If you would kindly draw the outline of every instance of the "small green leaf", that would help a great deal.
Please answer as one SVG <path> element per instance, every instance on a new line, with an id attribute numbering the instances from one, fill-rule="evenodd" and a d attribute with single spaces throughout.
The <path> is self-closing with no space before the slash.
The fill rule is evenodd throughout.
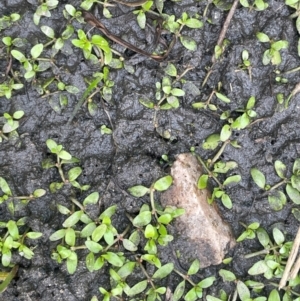
<path id="1" fill-rule="evenodd" d="M 186 26 L 190 28 L 198 29 L 203 27 L 203 22 L 200 21 L 194 18 L 189 18 L 191 19 L 188 19 L 185 23 Z"/>
<path id="2" fill-rule="evenodd" d="M 199 271 L 200 267 L 200 262 L 197 258 L 196 260 L 194 260 L 189 269 L 187 273 L 187 275 L 193 275 L 197 273 Z"/>
<path id="3" fill-rule="evenodd" d="M 281 162 L 282 161 L 276 160 L 274 165 L 276 172 L 280 178 L 284 179 L 286 176 L 287 168 L 286 170 L 286 165 Z"/>
<path id="4" fill-rule="evenodd" d="M 231 101 L 231 100 L 222 94 L 218 92 L 215 93 L 218 99 L 226 103 L 230 103 Z"/>
<path id="5" fill-rule="evenodd" d="M 185 93 L 182 89 L 174 88 L 169 92 L 172 94 L 172 95 L 180 97 L 185 95 Z"/>
<path id="6" fill-rule="evenodd" d="M 222 277 L 223 281 L 234 281 L 236 280 L 236 276 L 230 271 L 224 269 L 220 269 L 219 271 L 219 275 Z"/>
<path id="7" fill-rule="evenodd" d="M 136 263 L 131 261 L 130 262 L 126 262 L 118 271 L 119 272 L 117 272 L 119 276 L 123 279 L 124 279 L 132 273 L 136 265 Z"/>
<path id="8" fill-rule="evenodd" d="M 66 231 L 65 235 L 65 239 L 66 243 L 70 246 L 74 246 L 75 244 L 76 237 L 75 232 L 73 228 L 68 228 Z"/>
<path id="9" fill-rule="evenodd" d="M 123 264 L 123 260 L 116 254 L 112 252 L 107 252 L 106 254 L 100 255 L 104 258 L 111 264 L 114 266 L 121 267 Z"/>
<path id="10" fill-rule="evenodd" d="M 136 185 L 138 186 L 134 186 L 128 189 L 128 192 L 132 195 L 136 197 L 141 197 L 150 192 L 150 189 L 146 187 L 141 185 Z"/>
<path id="11" fill-rule="evenodd" d="M 168 63 L 168 64 L 164 71 L 169 75 L 175 77 L 177 76 L 177 70 L 174 64 L 170 63 Z"/>
<path id="12" fill-rule="evenodd" d="M 15 119 L 19 119 L 23 117 L 24 115 L 24 111 L 17 111 L 13 114 L 13 118 Z"/>
<path id="13" fill-rule="evenodd" d="M 131 288 L 126 293 L 129 297 L 134 296 L 141 293 L 142 292 L 147 288 L 148 282 L 147 280 L 144 280 L 140 282 L 135 285 Z"/>
<path id="14" fill-rule="evenodd" d="M 285 240 L 284 234 L 277 228 L 274 228 L 273 231 L 273 236 L 274 240 L 279 247 Z"/>
<path id="15" fill-rule="evenodd" d="M 222 193 L 221 200 L 223 205 L 228 209 L 232 209 L 232 202 L 229 196 L 225 193 L 223 195 Z"/>
<path id="16" fill-rule="evenodd" d="M 204 279 L 198 283 L 198 286 L 202 288 L 207 288 L 211 286 L 216 279 L 214 276 L 210 276 L 212 277 L 208 277 Z"/>
<path id="17" fill-rule="evenodd" d="M 86 257 L 86 266 L 89 271 L 92 272 L 94 271 L 95 257 L 93 252 L 90 252 Z"/>
<path id="18" fill-rule="evenodd" d="M 227 141 L 230 137 L 232 133 L 232 130 L 230 125 L 229 124 L 225 124 L 222 128 L 220 135 L 220 140 L 224 142 L 225 141 Z"/>
<path id="19" fill-rule="evenodd" d="M 172 215 L 167 213 L 168 214 L 164 214 L 162 215 L 158 218 L 158 222 L 163 224 L 168 225 L 172 220 Z"/>
<path id="20" fill-rule="evenodd" d="M 55 232 L 49 237 L 50 241 L 55 241 L 61 239 L 65 236 L 66 230 L 67 229 L 61 229 Z"/>
<path id="21" fill-rule="evenodd" d="M 31 239 L 36 239 L 42 236 L 44 234 L 40 232 L 27 232 L 26 237 L 30 238 Z"/>
<path id="22" fill-rule="evenodd" d="M 70 274 L 76 273 L 75 272 L 77 267 L 78 257 L 77 259 L 77 254 L 74 252 L 72 252 L 70 256 L 67 259 L 67 269 L 69 273 Z"/>
<path id="23" fill-rule="evenodd" d="M 144 12 L 142 11 L 140 11 L 137 16 L 137 21 L 140 27 L 140 28 L 144 29 L 146 24 L 146 16 Z"/>
<path id="24" fill-rule="evenodd" d="M 95 253 L 99 253 L 103 248 L 99 243 L 89 240 L 87 240 L 85 241 L 85 245 L 91 252 Z"/>
<path id="25" fill-rule="evenodd" d="M 97 192 L 93 192 L 84 199 L 83 204 L 85 206 L 89 204 L 97 204 L 97 203 L 99 199 L 99 193 Z"/>
<path id="26" fill-rule="evenodd" d="M 173 270 L 174 268 L 174 264 L 172 263 L 168 263 L 166 264 L 161 267 L 153 274 L 152 278 L 155 279 L 162 279 L 169 275 Z"/>
<path id="27" fill-rule="evenodd" d="M 81 211 L 75 211 L 71 216 L 67 218 L 63 224 L 63 225 L 65 228 L 69 228 L 73 226 L 80 220 L 81 216 L 84 213 Z"/>
<path id="28" fill-rule="evenodd" d="M 37 198 L 41 197 L 46 194 L 46 190 L 42 189 L 38 189 L 34 191 L 33 194 L 34 197 Z"/>
<path id="29" fill-rule="evenodd" d="M 161 178 L 155 182 L 153 187 L 154 187 L 155 190 L 160 191 L 164 191 L 168 189 L 171 185 L 173 181 L 173 178 L 169 175 L 167 176 L 166 176 L 162 178 Z"/>
<path id="30" fill-rule="evenodd" d="M 239 280 L 237 283 L 237 288 L 238 294 L 241 300 L 242 301 L 246 301 L 250 300 L 250 292 L 246 285 L 241 281 Z"/>
<path id="31" fill-rule="evenodd" d="M 270 42 L 270 40 L 268 36 L 262 32 L 258 32 L 256 35 L 257 39 L 261 42 Z"/>
<path id="32" fill-rule="evenodd" d="M 71 160 L 72 158 L 72 157 L 67 151 L 63 150 L 61 150 L 58 154 L 58 156 L 62 159 L 67 160 Z"/>
<path id="33" fill-rule="evenodd" d="M 207 184 L 209 177 L 207 174 L 202 174 L 199 178 L 197 183 L 197 187 L 200 189 L 205 189 L 207 186 Z"/>
<path id="34" fill-rule="evenodd" d="M 294 203 L 298 205 L 299 203 L 300 205 L 300 194 L 298 190 L 294 188 L 293 188 L 291 184 L 287 184 L 286 187 L 286 191 L 289 197 Z"/>
<path id="35" fill-rule="evenodd" d="M 191 38 L 187 36 L 180 36 L 180 40 L 183 46 L 189 50 L 194 51 L 198 50 L 197 49 L 197 43 Z"/>
<path id="36" fill-rule="evenodd" d="M 269 269 L 265 261 L 263 260 L 261 260 L 257 262 L 248 270 L 248 274 L 253 276 L 254 275 L 258 275 L 263 274 Z"/>
<path id="37" fill-rule="evenodd" d="M 251 170 L 251 174 L 252 178 L 257 185 L 258 186 L 262 189 L 265 189 L 266 182 L 264 174 L 256 168 L 252 168 Z"/>
<path id="38" fill-rule="evenodd" d="M 292 187 L 296 189 L 300 192 L 300 176 L 298 175 L 294 175 L 296 174 L 292 175 L 291 180 Z"/>
<path id="39" fill-rule="evenodd" d="M 277 289 L 273 289 L 270 293 L 268 299 L 268 301 L 281 301 L 281 299 L 279 293 Z"/>
<path id="40" fill-rule="evenodd" d="M 281 191 L 272 191 L 272 193 L 268 196 L 268 200 L 271 208 L 276 211 L 280 211 L 286 203 L 286 198 L 285 194 Z"/>
<path id="41" fill-rule="evenodd" d="M 0 187 L 4 194 L 10 197 L 11 195 L 12 197 L 12 193 L 9 187 L 9 186 L 4 178 L 0 177 Z"/>
<path id="42" fill-rule="evenodd" d="M 19 238 L 19 231 L 15 221 L 11 220 L 7 222 L 6 226 L 10 235 L 14 240 L 18 240 Z"/>
<path id="43" fill-rule="evenodd" d="M 224 186 L 234 183 L 236 183 L 240 182 L 241 178 L 241 176 L 239 175 L 235 175 L 231 176 L 227 178 L 226 179 L 223 183 Z"/>
<path id="44" fill-rule="evenodd" d="M 75 181 L 82 172 L 82 169 L 79 167 L 75 167 L 71 169 L 68 172 L 68 178 L 70 182 L 71 182 Z"/>
<path id="45" fill-rule="evenodd" d="M 185 280 L 184 280 L 178 284 L 174 292 L 173 297 L 173 301 L 177 301 L 181 300 L 181 298 L 183 295 L 185 288 Z"/>
<path id="46" fill-rule="evenodd" d="M 266 248 L 269 244 L 270 243 L 270 239 L 268 233 L 262 228 L 258 228 L 256 232 L 257 236 L 257 237 L 259 241 L 262 245 L 262 246 Z"/>
<path id="47" fill-rule="evenodd" d="M 95 228 L 95 229 L 92 233 L 92 240 L 96 242 L 98 242 L 104 235 L 107 229 L 107 225 L 106 224 L 102 224 Z"/>
<path id="48" fill-rule="evenodd" d="M 44 25 L 40 27 L 42 28 L 41 29 L 43 33 L 47 36 L 52 39 L 55 38 L 55 35 L 54 31 L 51 27 Z"/>
<path id="49" fill-rule="evenodd" d="M 137 250 L 137 245 L 136 245 L 131 241 L 128 239 L 123 239 L 122 242 L 125 249 L 133 252 Z"/>
<path id="50" fill-rule="evenodd" d="M 145 229 L 144 236 L 145 234 L 145 238 L 153 238 L 157 235 L 157 231 L 155 227 L 154 227 L 150 224 L 148 224 Z"/>
<path id="51" fill-rule="evenodd" d="M 35 59 L 39 57 L 43 50 L 43 46 L 44 48 L 43 44 L 39 44 L 35 45 L 33 48 L 32 46 L 31 52 L 31 56 Z"/>

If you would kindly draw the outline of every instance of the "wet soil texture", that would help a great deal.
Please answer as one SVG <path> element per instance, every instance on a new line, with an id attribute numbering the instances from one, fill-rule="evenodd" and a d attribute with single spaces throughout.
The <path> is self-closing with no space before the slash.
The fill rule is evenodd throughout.
<path id="1" fill-rule="evenodd" d="M 1 82 L 13 81 L 24 85 L 23 89 L 13 90 L 11 99 L 0 97 L 0 116 L 22 110 L 26 114 L 19 120 L 18 137 L 11 137 L 0 142 L 0 176 L 6 180 L 14 196 L 27 196 L 37 189 L 45 189 L 47 194 L 24 205 L 15 199 L 15 211 L 13 216 L 4 200 L 0 206 L 0 221 L 4 223 L 27 216 L 26 226 L 20 227 L 20 233 L 27 231 L 42 232 L 43 236 L 35 240 L 26 239 L 26 245 L 34 250 L 34 257 L 30 260 L 20 256 L 18 250 L 14 248 L 11 262 L 19 266 L 18 272 L 0 299 L 8 301 L 89 301 L 95 295 L 102 300 L 99 287 L 110 289 L 109 264 L 98 271 L 88 272 L 85 261 L 88 250 L 77 250 L 78 264 L 76 272 L 72 275 L 68 273 L 65 262 L 59 264 L 50 257 L 59 242 L 49 240 L 50 235 L 61 228 L 66 216 L 58 211 L 58 204 L 77 211 L 71 197 L 81 202 L 92 192 L 99 192 L 99 202 L 87 209 L 91 217 L 96 218 L 106 208 L 115 204 L 118 208 L 112 219 L 119 234 L 130 224 L 126 213 L 134 218 L 142 205 L 149 202 L 148 196 L 137 198 L 128 193 L 128 188 L 137 185 L 151 186 L 153 182 L 169 173 L 169 168 L 176 155 L 192 150 L 204 160 L 213 159 L 225 141 L 221 141 L 214 150 L 202 148 L 203 143 L 210 134 L 220 134 L 223 127 L 244 113 L 236 110 L 245 108 L 249 98 L 254 95 L 256 102 L 253 109 L 257 114 L 244 129 L 233 129 L 228 139 L 237 141 L 239 148 L 227 144 L 218 160 L 236 162 L 238 167 L 217 178 L 222 182 L 227 176 L 240 175 L 242 180 L 225 187 L 226 193 L 232 201 L 232 209 L 225 208 L 219 198 L 215 200 L 224 218 L 231 226 L 236 238 L 245 230 L 240 222 L 248 225 L 256 221 L 271 234 L 275 226 L 286 235 L 286 240 L 293 240 L 298 227 L 298 221 L 292 213 L 298 206 L 288 197 L 282 210 L 276 211 L 270 207 L 267 194 L 255 184 L 249 172 L 254 166 L 264 173 L 267 184 L 274 185 L 281 181 L 274 170 L 274 162 L 280 159 L 287 167 L 287 176 L 291 176 L 294 161 L 300 156 L 299 111 L 299 97 L 296 92 L 286 107 L 280 101 L 279 92 L 285 101 L 300 80 L 299 72 L 284 73 L 300 65 L 297 48 L 298 36 L 295 19 L 289 17 L 295 10 L 281 1 L 271 1 L 265 10 L 259 11 L 254 7 L 245 8 L 239 4 L 234 14 L 225 37 L 229 43 L 221 46 L 221 55 L 212 66 L 214 49 L 228 13 L 225 3 L 207 5 L 208 1 L 183 0 L 176 2 L 165 0 L 163 13 L 179 19 L 185 11 L 189 17 L 201 19 L 204 27 L 196 29 L 185 26 L 167 58 L 160 62 L 133 52 L 106 38 L 114 50 L 115 68 L 109 66 L 109 80 L 113 82 L 111 100 L 109 91 L 102 89 L 80 108 L 70 123 L 69 119 L 96 72 L 104 72 L 99 61 L 95 64 L 84 57 L 82 49 L 74 46 L 70 40 L 77 39 L 77 32 L 80 28 L 90 36 L 102 33 L 75 19 L 68 22 L 63 13 L 66 4 L 71 4 L 79 11 L 81 1 L 60 1 L 48 17 L 42 16 L 37 27 L 32 20 L 39 4 L 33 0 L 2 0 L 0 4 L 0 17 L 18 13 L 22 18 L 0 31 L 0 36 L 23 39 L 11 47 L 30 59 L 32 46 L 43 43 L 44 49 L 39 58 L 51 58 L 53 53 L 51 39 L 42 32 L 41 27 L 46 25 L 54 30 L 55 37 L 59 37 L 69 24 L 75 28 L 74 33 L 64 41 L 64 45 L 44 71 L 37 71 L 35 78 L 25 79 L 22 64 L 7 52 L 8 47 L 1 42 L 0 55 Z M 103 17 L 103 7 L 96 2 L 90 10 L 113 34 L 146 51 L 151 50 L 158 22 L 147 16 L 149 22 L 144 31 L 140 29 L 133 11 L 141 9 L 118 4 L 108 8 L 113 17 L 109 19 Z M 231 270 L 240 280 L 255 279 L 267 283 L 271 282 L 262 277 L 250 277 L 247 272 L 257 258 L 245 259 L 244 255 L 263 248 L 255 238 L 241 242 L 227 255 L 234 258 L 229 265 L 206 268 L 194 276 L 199 280 L 209 276 L 216 276 L 215 284 L 207 290 L 207 294 L 218 296 L 220 288 L 232 295 L 236 286 L 234 282 L 224 282 L 218 273 L 220 268 Z M 56 159 L 46 146 L 47 139 L 52 139 L 81 162 L 62 166 L 65 173 L 75 166 L 81 166 L 82 172 L 76 180 L 81 185 L 91 185 L 88 191 L 82 191 L 67 184 L 53 193 L 48 187 L 52 182 L 62 182 L 57 168 L 41 168 L 45 159 Z M 174 82 L 172 88 L 182 89 L 186 95 L 178 96 L 179 107 L 164 110 L 150 103 L 157 104 L 157 83 L 167 76 Z M 281 64 L 263 64 L 263 54 L 271 46 L 270 42 L 261 43 L 256 35 L 260 31 L 269 36 L 271 42 L 286 40 L 289 44 L 287 48 L 280 50 Z M 171 246 L 159 249 L 161 263 L 173 262 L 178 264 Z M 166 277 L 164 285 L 172 292 L 181 280 L 177 275 Z M 159 51 L 171 43 L 174 34 L 163 29 Z M 181 79 L 166 75 L 166 69 L 171 64 L 175 65 L 178 76 L 188 70 Z M 196 51 L 189 50 L 182 45 L 182 37 L 196 41 Z M 79 89 L 75 95 L 57 87 L 59 81 Z M 144 278 L 139 270 L 129 281 L 130 286 Z M 187 271 L 192 258 L 180 258 L 181 267 Z M 206 102 L 210 97 L 209 107 L 198 109 L 193 107 L 193 103 Z M 243 50 L 248 50 L 250 65 L 246 66 L 242 57 Z M 212 91 L 227 97 L 231 102 L 220 100 Z M 144 267 L 151 275 L 153 266 L 145 262 Z M 272 287 L 266 286 L 262 294 L 266 296 Z M 7 230 L 3 228 L 0 233 L 3 239 Z M 46 81 L 54 77 L 54 81 L 47 86 Z M 285 193 L 284 184 L 277 189 Z M 106 134 L 103 126 L 113 131 Z M 210 189 L 218 185 L 212 180 Z M 163 160 L 162 155 L 167 155 L 169 160 Z M 1 265 L 1 271 L 10 271 Z M 99 51 L 91 53 L 100 56 Z M 139 249 L 139 255 L 146 251 Z M 119 61 L 120 54 L 125 60 Z M 159 202 L 159 192 L 155 196 Z M 141 295 L 136 301 L 145 298 Z M 206 231 L 199 226 L 199 231 Z"/>

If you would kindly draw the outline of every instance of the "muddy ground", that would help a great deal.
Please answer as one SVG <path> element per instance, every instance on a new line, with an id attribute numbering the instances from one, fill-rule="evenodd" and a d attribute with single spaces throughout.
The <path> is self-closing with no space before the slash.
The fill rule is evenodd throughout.
<path id="1" fill-rule="evenodd" d="M 76 301 L 88 301 L 96 294 L 100 300 L 99 286 L 109 287 L 109 278 L 106 267 L 92 274 L 86 270 L 84 260 L 84 250 L 78 253 L 81 260 L 74 275 L 69 275 L 64 264 L 60 265 L 51 260 L 51 253 L 57 243 L 49 241 L 49 236 L 61 227 L 64 218 L 56 209 L 57 204 L 70 205 L 70 189 L 65 188 L 55 193 L 49 193 L 49 183 L 61 180 L 56 169 L 42 169 L 42 161 L 51 155 L 44 141 L 50 138 L 63 145 L 66 150 L 79 159 L 83 172 L 77 181 L 91 185 L 89 192 L 99 191 L 101 199 L 101 210 L 116 203 L 118 208 L 114 222 L 120 233 L 128 222 L 124 213 L 136 214 L 143 202 L 148 202 L 148 198 L 135 198 L 126 193 L 129 187 L 139 184 L 149 187 L 155 180 L 169 173 L 168 164 L 161 164 L 161 156 L 167 154 L 172 162 L 178 154 L 190 151 L 191 146 L 204 159 L 212 158 L 215 152 L 202 149 L 203 140 L 212 133 L 219 133 L 224 122 L 219 119 L 219 114 L 226 110 L 232 111 L 244 107 L 250 96 L 255 96 L 257 100 L 255 107 L 259 121 L 243 130 L 234 132 L 233 136 L 242 147 L 238 149 L 228 145 L 221 158 L 226 161 L 232 160 L 238 162 L 238 168 L 232 174 L 241 174 L 242 180 L 226 190 L 233 202 L 233 207 L 230 211 L 217 202 L 224 219 L 229 222 L 236 238 L 244 229 L 238 222 L 248 224 L 257 220 L 269 232 L 276 222 L 286 234 L 288 240 L 293 240 L 299 223 L 292 214 L 290 209 L 298 207 L 289 200 L 281 211 L 276 212 L 270 208 L 266 197 L 258 198 L 262 192 L 251 179 L 250 168 L 256 167 L 265 173 L 268 183 L 275 184 L 279 179 L 275 174 L 273 164 L 275 160 L 282 160 L 291 172 L 293 162 L 300 156 L 299 113 L 299 96 L 295 96 L 285 110 L 277 103 L 276 94 L 282 92 L 286 98 L 300 80 L 299 71 L 286 76 L 288 83 L 283 85 L 275 81 L 275 70 L 286 71 L 299 66 L 300 61 L 297 52 L 298 35 L 294 20 L 288 18 L 293 11 L 281 1 L 270 1 L 267 9 L 261 12 L 238 6 L 226 35 L 230 44 L 216 64 L 210 77 L 203 88 L 201 86 L 211 62 L 214 48 L 228 12 L 210 4 L 207 17 L 216 16 L 213 23 L 205 22 L 202 29 L 184 29 L 183 33 L 193 38 L 197 44 L 197 51 L 188 51 L 178 41 L 165 62 L 160 63 L 140 55 L 132 56 L 129 60 L 135 72 L 130 73 L 124 69 L 111 69 L 110 77 L 114 84 L 111 103 L 96 97 L 97 111 L 96 116 L 91 116 L 85 106 L 81 108 L 69 126 L 67 122 L 86 85 L 83 78 L 91 75 L 98 67 L 85 60 L 81 50 L 75 47 L 67 40 L 66 47 L 56 55 L 56 66 L 37 75 L 37 79 L 43 80 L 55 73 L 65 82 L 78 87 L 81 92 L 70 97 L 68 105 L 59 113 L 52 109 L 47 98 L 41 98 L 32 85 L 19 77 L 26 87 L 13 93 L 11 100 L 0 98 L 0 115 L 22 109 L 26 115 L 20 120 L 19 139 L 1 142 L 0 147 L 0 176 L 6 179 L 15 195 L 27 195 L 37 188 L 47 189 L 47 195 L 34 201 L 15 213 L 14 220 L 27 215 L 29 228 L 43 233 L 43 237 L 28 244 L 35 247 L 33 260 L 27 260 L 17 255 L 12 260 L 20 266 L 17 275 L 0 299 L 8 301 Z M 188 66 L 195 67 L 183 77 L 186 81 L 183 85 L 186 95 L 180 98 L 180 108 L 157 112 L 157 123 L 160 128 L 171 132 L 173 139 L 169 140 L 160 136 L 153 125 L 154 111 L 141 105 L 138 100 L 142 95 L 154 100 L 156 82 L 161 80 L 168 61 L 173 63 L 180 73 Z M 35 43 L 47 43 L 47 38 L 32 20 L 38 1 L 3 0 L 0 6 L 0 16 L 19 13 L 22 18 L 12 26 L 0 32 L 1 36 L 21 37 L 29 41 L 23 49 L 27 53 Z M 111 10 L 114 18 L 103 21 L 108 28 L 117 35 L 126 34 L 131 42 L 141 47 L 146 43 L 140 32 L 131 8 L 119 5 Z M 230 269 L 240 279 L 245 280 L 249 278 L 247 271 L 254 261 L 244 259 L 242 255 L 261 249 L 257 241 L 245 241 L 239 244 L 227 255 L 233 257 L 232 263 L 225 269 Z M 262 65 L 262 56 L 268 44 L 259 42 L 254 34 L 261 30 L 276 40 L 287 40 L 290 47 L 281 51 L 282 63 L 278 66 Z M 183 0 L 179 2 L 166 1 L 164 12 L 180 17 L 183 12 L 202 15 L 206 6 L 206 1 Z M 42 18 L 40 24 L 50 26 L 59 34 L 65 20 L 61 12 L 67 3 L 79 9 L 80 1 L 61 1 L 57 8 L 51 11 L 51 18 Z M 226 104 L 214 98 L 212 102 L 219 108 L 217 112 L 192 109 L 192 103 L 206 100 L 221 81 L 222 93 L 232 100 Z M 221 287 L 231 294 L 235 288 L 233 284 L 225 284 L 217 273 L 221 266 L 201 270 L 200 276 L 216 275 L 217 280 L 208 293 L 215 294 Z M 246 70 L 241 70 L 238 66 L 242 63 L 241 54 L 244 49 L 248 50 L 252 67 L 252 80 Z M 4 202 L 0 207 L 0 221 L 6 221 L 12 218 Z M 0 68 L 2 74 L 7 67 L 6 51 L 2 44 Z M 104 135 L 99 131 L 102 124 L 113 130 L 113 135 Z M 74 21 L 75 28 L 86 30 L 91 27 Z M 162 263 L 171 260 L 165 252 L 161 254 Z M 12 60 L 12 70 L 19 70 L 19 62 Z M 82 200 L 87 193 L 80 194 L 77 189 L 75 196 Z M 123 48 L 112 43 L 118 51 L 123 52 Z M 101 18 L 101 8 L 94 13 Z M 169 282 L 170 288 L 175 280 L 171 278 Z"/>

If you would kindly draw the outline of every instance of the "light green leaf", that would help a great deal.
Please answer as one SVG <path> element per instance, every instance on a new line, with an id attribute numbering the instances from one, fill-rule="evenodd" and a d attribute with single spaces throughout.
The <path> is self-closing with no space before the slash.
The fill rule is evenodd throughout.
<path id="1" fill-rule="evenodd" d="M 43 50 L 43 46 L 44 48 L 43 44 L 39 44 L 35 45 L 33 48 L 32 46 L 31 53 L 32 58 L 36 59 L 37 58 L 39 57 Z"/>
<path id="2" fill-rule="evenodd" d="M 270 40 L 268 36 L 262 32 L 258 32 L 256 35 L 257 39 L 261 42 L 269 42 Z"/>
<path id="3" fill-rule="evenodd" d="M 187 273 L 187 275 L 193 275 L 197 273 L 199 271 L 200 267 L 200 261 L 197 259 L 195 259 L 191 265 Z"/>
<path id="4" fill-rule="evenodd" d="M 48 37 L 52 39 L 55 38 L 55 34 L 53 29 L 51 27 L 44 25 L 40 27 L 42 28 L 41 29 L 44 34 Z"/>
<path id="5" fill-rule="evenodd" d="M 71 182 L 75 181 L 82 172 L 82 169 L 79 167 L 75 167 L 71 169 L 68 172 L 68 178 L 70 182 Z M 60 155 L 62 151 L 61 151 L 59 155 L 60 157 Z"/>
<path id="6" fill-rule="evenodd" d="M 264 174 L 256 168 L 252 168 L 251 170 L 251 174 L 252 178 L 257 185 L 258 186 L 262 189 L 265 189 L 266 182 Z"/>
<path id="7" fill-rule="evenodd" d="M 150 189 L 146 187 L 141 185 L 136 185 L 138 186 L 134 186 L 128 189 L 128 192 L 132 195 L 136 197 L 141 197 L 150 192 Z"/>
<path id="8" fill-rule="evenodd" d="M 67 229 L 61 229 L 55 232 L 49 237 L 50 241 L 55 241 L 61 239 L 65 236 L 66 230 Z"/>
<path id="9" fill-rule="evenodd" d="M 26 237 L 30 238 L 31 239 L 36 239 L 42 236 L 44 234 L 40 232 L 27 232 Z"/>
<path id="10" fill-rule="evenodd" d="M 174 268 L 174 264 L 172 263 L 168 263 L 166 264 L 161 267 L 153 274 L 152 278 L 155 279 L 162 279 L 164 278 L 172 272 Z"/>
<path id="11" fill-rule="evenodd" d="M 242 301 L 249 301 L 250 299 L 250 292 L 246 285 L 241 281 L 239 280 L 237 283 L 237 288 L 238 294 L 241 300 Z"/>
<path id="12" fill-rule="evenodd" d="M 123 260 L 116 254 L 112 252 L 107 252 L 106 254 L 100 255 L 104 258 L 111 264 L 114 266 L 121 267 L 123 264 Z"/>
<path id="13" fill-rule="evenodd" d="M 201 21 L 194 18 L 189 18 L 191 19 L 186 20 L 185 25 L 190 28 L 198 29 L 203 27 L 203 22 L 201 22 Z"/>
<path id="14" fill-rule="evenodd" d="M 148 282 L 147 280 L 144 280 L 140 282 L 135 285 L 126 292 L 126 293 L 129 297 L 134 296 L 141 293 L 142 292 L 147 288 Z"/>
<path id="15" fill-rule="evenodd" d="M 177 70 L 174 64 L 170 63 L 168 63 L 168 64 L 164 71 L 169 75 L 175 77 L 177 76 Z"/>
<path id="16" fill-rule="evenodd" d="M 107 229 L 107 225 L 106 224 L 102 224 L 95 228 L 95 229 L 92 233 L 92 240 L 96 242 L 98 242 L 104 235 Z"/>
<path id="17" fill-rule="evenodd" d="M 144 29 L 146 24 L 146 16 L 144 12 L 142 11 L 140 11 L 137 16 L 137 21 L 140 27 L 140 28 Z"/>
<path id="18" fill-rule="evenodd" d="M 73 228 L 68 228 L 66 231 L 65 235 L 65 239 L 66 243 L 70 246 L 74 246 L 75 245 L 76 237 L 75 232 Z"/>
<path id="19" fill-rule="evenodd" d="M 178 284 L 174 292 L 173 297 L 173 301 L 177 301 L 181 300 L 181 298 L 183 295 L 185 288 L 185 280 L 184 280 Z"/>
<path id="20" fill-rule="evenodd" d="M 198 50 L 197 49 L 197 43 L 191 38 L 187 36 L 180 36 L 180 40 L 183 46 L 189 50 L 194 51 Z"/>
<path id="21" fill-rule="evenodd" d="M 261 260 L 257 262 L 248 270 L 248 274 L 253 276 L 254 275 L 258 275 L 263 274 L 269 269 L 265 261 L 263 260 Z"/>
<path id="22" fill-rule="evenodd" d="M 89 240 L 87 240 L 85 241 L 85 245 L 91 252 L 95 253 L 95 254 L 100 252 L 103 248 L 99 243 Z"/>
<path id="23" fill-rule="evenodd" d="M 98 202 L 99 198 L 99 193 L 97 192 L 93 192 L 84 199 L 83 204 L 85 206 L 89 204 L 96 204 Z"/>
<path id="24" fill-rule="evenodd" d="M 218 97 L 217 98 L 226 103 L 230 103 L 232 101 L 224 95 L 218 92 L 217 92 L 214 94 Z"/>
<path id="25" fill-rule="evenodd" d="M 236 276 L 230 271 L 224 269 L 220 269 L 219 271 L 219 275 L 222 277 L 223 281 L 234 281 L 236 280 Z"/>
<path id="26" fill-rule="evenodd" d="M 284 234 L 277 228 L 274 228 L 273 231 L 273 236 L 274 240 L 278 246 L 282 245 L 282 244 L 285 240 Z"/>
<path id="27" fill-rule="evenodd" d="M 71 216 L 67 218 L 63 224 L 63 227 L 68 228 L 72 227 L 73 226 L 80 220 L 81 216 L 84 213 L 81 211 L 75 211 Z"/>
<path id="28" fill-rule="evenodd" d="M 137 245 L 136 245 L 131 241 L 128 239 L 123 239 L 122 242 L 125 249 L 133 252 L 137 250 Z"/>
<path id="29" fill-rule="evenodd" d="M 286 203 L 286 198 L 285 194 L 281 191 L 273 191 L 268 197 L 268 199 L 270 206 L 273 210 L 278 211 L 282 210 L 283 207 Z"/>
<path id="30" fill-rule="evenodd" d="M 300 194 L 298 190 L 294 188 L 293 188 L 291 184 L 287 184 L 286 187 L 286 191 L 289 197 L 295 204 L 299 205 L 300 203 Z"/>
<path id="31" fill-rule="evenodd" d="M 169 175 L 167 176 L 166 176 L 162 178 L 161 178 L 155 182 L 153 187 L 154 187 L 155 190 L 160 191 L 164 191 L 168 189 L 171 185 L 173 181 L 173 178 Z"/>
<path id="32" fill-rule="evenodd" d="M 232 130 L 230 125 L 229 124 L 225 124 L 222 128 L 220 135 L 220 140 L 224 142 L 225 141 L 227 141 L 230 137 L 232 133 Z"/>

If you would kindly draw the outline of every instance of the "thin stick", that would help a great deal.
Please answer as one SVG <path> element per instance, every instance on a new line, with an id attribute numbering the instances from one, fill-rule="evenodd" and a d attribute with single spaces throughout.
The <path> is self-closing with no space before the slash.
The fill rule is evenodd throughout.
<path id="1" fill-rule="evenodd" d="M 217 45 L 220 46 L 222 45 L 224 39 L 229 26 L 232 18 L 239 2 L 239 0 L 234 0 L 232 7 L 231 7 L 229 12 L 225 21 L 217 42 Z M 214 63 L 216 60 L 215 55 L 213 55 L 212 59 L 212 63 Z"/>
<path id="2" fill-rule="evenodd" d="M 285 269 L 282 277 L 279 284 L 278 289 L 279 290 L 285 286 L 287 281 L 290 274 L 290 271 L 295 260 L 299 249 L 300 243 L 300 228 L 299 226 L 297 234 L 294 241 L 293 246 L 290 253 Z"/>
<path id="3" fill-rule="evenodd" d="M 297 260 L 294 265 L 294 266 L 291 271 L 289 275 L 288 280 L 290 280 L 294 279 L 297 275 L 299 271 L 300 267 L 300 255 Z"/>

